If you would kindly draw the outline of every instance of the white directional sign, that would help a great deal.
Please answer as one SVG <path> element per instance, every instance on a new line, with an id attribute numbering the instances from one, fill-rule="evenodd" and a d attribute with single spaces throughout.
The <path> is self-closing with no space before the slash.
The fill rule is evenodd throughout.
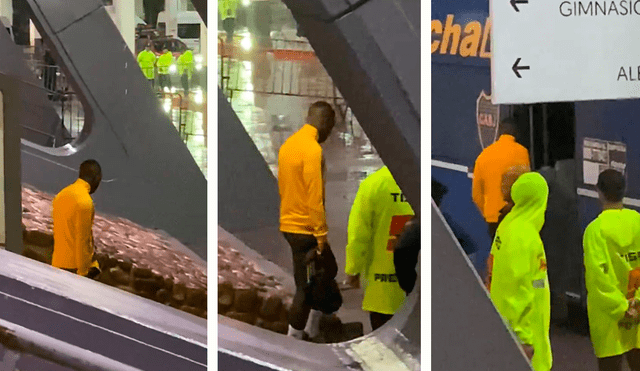
<path id="1" fill-rule="evenodd" d="M 491 0 L 490 4 L 492 21 L 491 58 L 492 99 L 494 104 L 507 104 L 640 98 L 640 0 L 593 1 L 529 0 Z"/>

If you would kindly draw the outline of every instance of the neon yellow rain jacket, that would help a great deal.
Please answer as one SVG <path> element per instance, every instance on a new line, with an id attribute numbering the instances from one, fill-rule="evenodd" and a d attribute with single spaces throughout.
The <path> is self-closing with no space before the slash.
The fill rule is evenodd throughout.
<path id="1" fill-rule="evenodd" d="M 186 71 L 188 75 L 188 78 L 191 78 L 194 70 L 194 59 L 193 54 L 191 50 L 186 50 L 178 59 L 178 67 L 179 75 L 183 75 Z"/>
<path id="2" fill-rule="evenodd" d="M 143 73 L 148 80 L 151 80 L 155 78 L 155 73 L 154 69 L 156 61 L 156 56 L 152 51 L 144 50 L 138 54 L 137 60 L 140 67 Z"/>
<path id="3" fill-rule="evenodd" d="M 158 59 L 157 63 L 158 69 L 158 74 L 163 75 L 167 75 L 171 72 L 169 70 L 171 65 L 172 65 L 174 60 L 171 52 L 169 52 L 162 54 Z"/>
<path id="4" fill-rule="evenodd" d="M 639 348 L 638 329 L 637 325 L 627 329 L 618 326 L 629 306 L 628 300 L 638 296 L 636 291 L 640 285 L 640 214 L 634 210 L 622 209 L 620 210 L 605 210 L 586 228 L 583 241 L 584 251 L 585 277 L 587 293 L 587 304 L 591 337 L 596 356 L 600 358 L 621 355 L 634 348 Z"/>
<path id="5" fill-rule="evenodd" d="M 548 185 L 540 174 L 531 172 L 521 175 L 512 187 L 511 195 L 515 205 L 499 226 L 492 246 L 488 264 L 489 275 L 486 284 L 496 308 L 519 339 L 521 343 L 533 346 L 534 352 L 532 364 L 535 371 L 550 371 L 552 364 L 552 356 L 549 335 L 550 311 L 550 295 L 545 252 L 539 233 L 543 225 L 548 195 Z"/>
<path id="6" fill-rule="evenodd" d="M 399 308 L 405 299 L 405 295 L 396 278 L 393 257 L 394 248 L 397 237 L 401 232 L 404 225 L 414 214 L 412 208 L 406 201 L 388 168 L 385 166 L 365 179 L 360 185 L 350 213 L 348 227 L 348 243 L 346 249 L 346 263 L 345 272 L 349 275 L 362 274 L 363 284 L 365 290 L 362 309 L 366 311 L 393 315 Z"/>
<path id="7" fill-rule="evenodd" d="M 238 0 L 218 0 L 218 9 L 222 20 L 229 18 L 236 18 L 236 14 L 238 5 Z"/>

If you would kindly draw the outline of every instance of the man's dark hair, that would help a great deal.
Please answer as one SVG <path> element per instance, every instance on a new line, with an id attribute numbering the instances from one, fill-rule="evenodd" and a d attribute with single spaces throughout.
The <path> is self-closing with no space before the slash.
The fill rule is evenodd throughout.
<path id="1" fill-rule="evenodd" d="M 94 180 L 97 176 L 102 175 L 101 168 L 99 164 L 96 160 L 91 159 L 83 162 L 80 166 L 79 174 L 79 178 L 89 182 Z"/>
<path id="2" fill-rule="evenodd" d="M 597 185 L 597 187 L 608 202 L 621 202 L 624 197 L 626 186 L 626 182 L 622 173 L 613 169 L 608 169 L 599 174 Z"/>
<path id="3" fill-rule="evenodd" d="M 437 206 L 440 207 L 441 201 L 444 196 L 448 191 L 447 187 L 442 184 L 436 180 L 432 178 L 432 197 Z"/>
<path id="4" fill-rule="evenodd" d="M 335 112 L 331 105 L 324 101 L 318 101 L 311 105 L 308 111 L 308 117 L 315 122 L 312 123 L 320 125 L 325 125 L 331 120 L 335 121 Z"/>
<path id="5" fill-rule="evenodd" d="M 517 136 L 517 126 L 514 119 L 510 117 L 507 117 L 501 121 L 499 131 L 501 135 L 511 135 L 515 137 Z"/>

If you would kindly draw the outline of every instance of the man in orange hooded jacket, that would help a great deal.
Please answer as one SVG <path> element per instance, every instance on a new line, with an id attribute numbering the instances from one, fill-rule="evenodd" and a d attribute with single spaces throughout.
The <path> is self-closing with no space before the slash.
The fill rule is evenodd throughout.
<path id="1" fill-rule="evenodd" d="M 500 136 L 498 140 L 483 150 L 476 160 L 473 177 L 472 192 L 473 199 L 488 225 L 490 235 L 493 242 L 498 225 L 500 210 L 507 204 L 503 194 L 502 186 L 504 174 L 514 167 L 521 166 L 528 169 L 530 165 L 529 154 L 525 147 L 516 142 L 516 135 L 517 129 L 512 119 L 507 118 L 500 123 Z"/>

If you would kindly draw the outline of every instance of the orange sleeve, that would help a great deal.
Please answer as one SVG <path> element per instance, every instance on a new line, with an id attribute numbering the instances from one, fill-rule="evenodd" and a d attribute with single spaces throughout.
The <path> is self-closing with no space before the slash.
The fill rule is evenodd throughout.
<path id="1" fill-rule="evenodd" d="M 472 194 L 473 200 L 482 215 L 484 216 L 484 197 L 485 199 L 484 190 L 484 181 L 482 177 L 481 166 L 481 157 L 478 157 L 475 164 L 473 172 L 472 187 Z"/>
<path id="2" fill-rule="evenodd" d="M 326 223 L 326 219 L 324 201 L 324 188 L 322 170 L 322 148 L 314 151 L 304 160 L 303 171 L 304 182 L 308 191 L 308 203 L 309 213 L 313 230 L 313 235 L 320 240 L 325 239 L 328 233 L 328 229 Z"/>
<path id="3" fill-rule="evenodd" d="M 78 275 L 86 276 L 91 265 L 94 251 L 93 246 L 92 230 L 93 214 L 94 213 L 93 204 L 85 201 L 79 201 L 78 208 L 76 215 L 77 236 L 76 241 L 75 252 L 77 272 Z"/>

